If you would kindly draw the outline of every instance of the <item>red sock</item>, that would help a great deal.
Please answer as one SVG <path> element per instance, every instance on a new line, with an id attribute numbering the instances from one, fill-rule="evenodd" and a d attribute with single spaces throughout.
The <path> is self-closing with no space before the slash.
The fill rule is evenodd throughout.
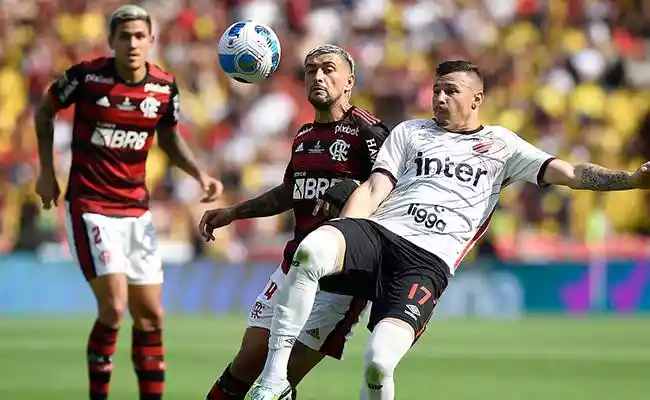
<path id="1" fill-rule="evenodd" d="M 247 392 L 251 386 L 233 376 L 230 371 L 230 365 L 228 365 L 221 377 L 215 382 L 205 400 L 243 400 Z"/>
<path id="2" fill-rule="evenodd" d="M 105 326 L 96 320 L 89 337 L 87 345 L 87 365 L 89 381 L 89 396 L 91 400 L 103 400 L 107 399 L 110 383 L 111 374 L 113 369 L 113 362 L 112 357 L 115 351 L 118 330 Z"/>
<path id="3" fill-rule="evenodd" d="M 141 331 L 133 328 L 132 333 L 132 360 L 139 384 L 140 400 L 158 400 L 163 399 L 165 372 L 164 349 L 162 342 L 162 331 L 160 330 L 149 332 Z"/>

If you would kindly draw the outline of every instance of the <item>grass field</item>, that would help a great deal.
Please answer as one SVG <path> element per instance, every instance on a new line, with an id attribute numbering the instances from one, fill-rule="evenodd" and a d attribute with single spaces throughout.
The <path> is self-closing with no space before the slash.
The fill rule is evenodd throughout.
<path id="1" fill-rule="evenodd" d="M 441 321 L 432 323 L 427 333 L 402 363 L 396 374 L 397 400 L 428 399 L 546 400 L 553 399 L 590 400 L 625 400 L 650 398 L 650 319 L 624 318 L 563 318 L 539 317 L 510 322 L 460 321 Z M 40 319 L 0 318 L 0 400 L 73 400 L 85 398 L 84 348 L 90 319 Z M 244 325 L 242 318 L 175 317 L 169 319 L 165 336 L 168 362 L 167 400 L 203 399 L 213 380 L 236 351 Z M 346 359 L 342 362 L 326 361 L 299 388 L 300 400 L 333 399 L 358 399 L 363 346 L 368 335 L 363 329 L 353 340 Z M 129 360 L 129 331 L 125 330 L 120 340 L 111 394 L 114 400 L 137 399 L 135 380 Z"/>

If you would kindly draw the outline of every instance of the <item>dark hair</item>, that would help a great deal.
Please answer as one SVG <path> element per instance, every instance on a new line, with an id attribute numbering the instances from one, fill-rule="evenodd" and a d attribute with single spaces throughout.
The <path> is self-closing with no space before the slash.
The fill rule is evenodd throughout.
<path id="1" fill-rule="evenodd" d="M 477 66 L 471 62 L 463 60 L 452 60 L 448 61 L 445 61 L 437 65 L 436 70 L 436 76 L 442 76 L 456 72 L 462 72 L 470 74 L 474 74 L 478 77 L 481 82 L 483 82 L 482 76 Z"/>
<path id="2" fill-rule="evenodd" d="M 109 33 L 112 38 L 116 31 L 118 26 L 122 23 L 130 21 L 143 21 L 147 24 L 150 34 L 152 31 L 152 22 L 149 13 L 143 8 L 136 5 L 124 5 L 115 10 L 110 17 L 109 26 Z"/>
<path id="3" fill-rule="evenodd" d="M 316 47 L 310 50 L 305 57 L 304 64 L 306 65 L 307 61 L 312 58 L 318 56 L 325 54 L 337 54 L 347 62 L 352 73 L 355 73 L 355 64 L 354 60 L 348 51 L 336 45 L 330 44 L 324 44 Z"/>

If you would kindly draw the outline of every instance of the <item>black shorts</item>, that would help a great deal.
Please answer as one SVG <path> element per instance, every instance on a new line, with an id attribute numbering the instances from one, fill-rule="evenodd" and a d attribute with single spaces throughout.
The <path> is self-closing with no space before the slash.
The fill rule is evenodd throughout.
<path id="1" fill-rule="evenodd" d="M 350 295 L 364 296 L 373 302 L 368 328 L 371 332 L 378 322 L 385 318 L 395 318 L 406 322 L 412 326 L 416 334 L 416 339 L 421 335 L 433 313 L 435 305 L 447 286 L 450 275 L 448 265 L 437 256 L 421 248 L 372 221 L 364 219 L 347 218 L 328 222 L 325 224 L 336 228 L 342 232 L 346 242 L 346 249 L 344 261 L 344 273 L 320 279 L 320 288 L 325 291 Z"/>

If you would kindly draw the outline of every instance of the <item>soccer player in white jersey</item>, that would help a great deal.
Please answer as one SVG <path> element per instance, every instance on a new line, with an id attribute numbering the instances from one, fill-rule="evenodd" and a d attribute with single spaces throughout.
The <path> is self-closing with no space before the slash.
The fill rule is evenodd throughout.
<path id="1" fill-rule="evenodd" d="M 646 162 L 635 172 L 616 171 L 588 163 L 573 164 L 556 158 L 535 147 L 504 127 L 482 125 L 479 118 L 479 109 L 484 99 L 482 78 L 476 66 L 467 61 L 446 61 L 437 66 L 433 95 L 434 118 L 409 120 L 395 127 L 381 149 L 369 179 L 354 192 L 341 213 L 342 219 L 333 220 L 308 235 L 299 245 L 284 287 L 279 292 L 272 325 L 267 362 L 262 375 L 247 397 L 252 400 L 275 399 L 286 387 L 286 368 L 291 348 L 308 316 L 321 278 L 335 273 L 349 277 L 349 284 L 341 286 L 341 292 L 372 295 L 374 300 L 368 328 L 373 332 L 364 355 L 364 380 L 362 400 L 394 400 L 393 374 L 397 365 L 424 330 L 438 300 L 466 253 L 486 230 L 502 189 L 516 181 L 527 181 L 541 186 L 561 185 L 580 190 L 607 191 L 650 188 L 650 162 Z"/>

